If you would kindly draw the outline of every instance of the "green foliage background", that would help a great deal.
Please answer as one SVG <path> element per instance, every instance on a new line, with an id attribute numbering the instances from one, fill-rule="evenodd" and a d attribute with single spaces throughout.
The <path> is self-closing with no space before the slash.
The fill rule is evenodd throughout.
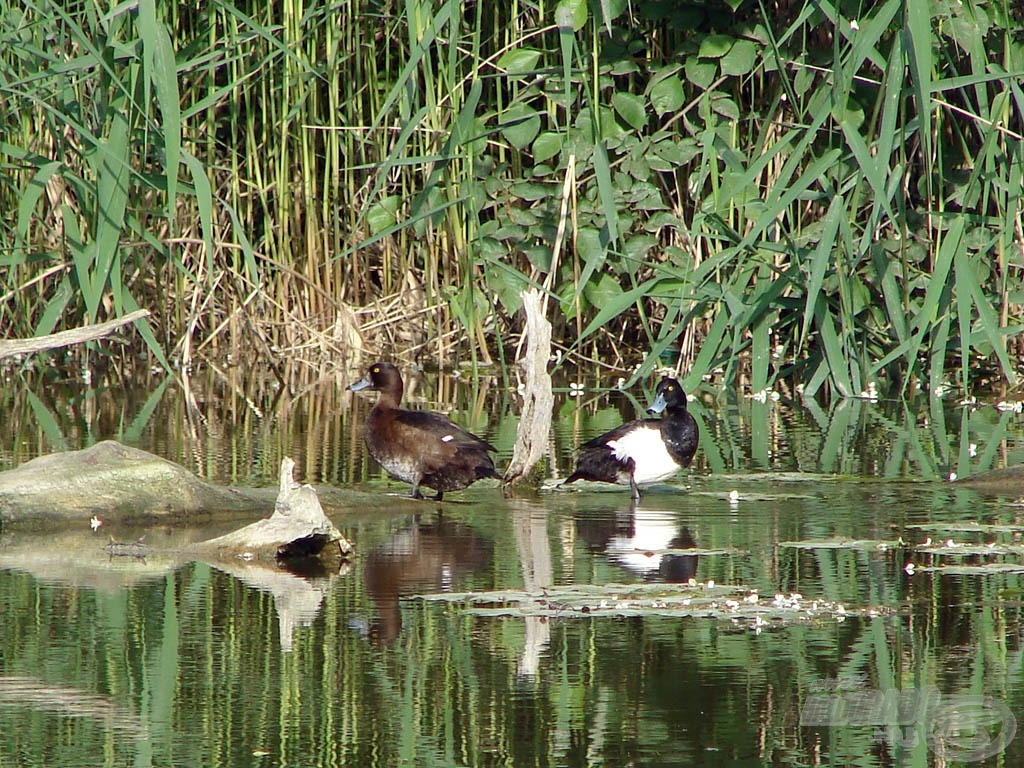
<path id="1" fill-rule="evenodd" d="M 952 374 L 965 391 L 992 377 L 1014 384 L 1021 371 L 1022 171 L 1024 36 L 1019 10 L 1008 0 L 844 2 L 468 2 L 157 3 L 0 2 L 0 336 L 36 335 L 148 306 L 155 320 L 141 327 L 151 355 L 187 364 L 196 354 L 251 349 L 276 358 L 309 353 L 309 340 L 322 330 L 358 327 L 365 343 L 383 354 L 508 359 L 520 328 L 519 291 L 532 284 L 548 291 L 556 341 L 569 355 L 647 373 L 675 349 L 690 386 L 711 370 L 757 391 L 786 376 L 813 392 L 855 394 L 872 382 L 935 387 Z"/>

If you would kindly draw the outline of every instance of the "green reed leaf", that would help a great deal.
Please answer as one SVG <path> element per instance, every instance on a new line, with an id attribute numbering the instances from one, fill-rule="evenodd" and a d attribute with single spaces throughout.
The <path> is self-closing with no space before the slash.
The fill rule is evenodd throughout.
<path id="1" fill-rule="evenodd" d="M 167 219 L 173 222 L 175 218 L 178 178 L 178 168 L 181 161 L 181 118 L 176 61 L 172 42 L 166 27 L 157 20 L 155 0 L 139 0 L 139 30 L 142 41 L 144 66 L 148 79 L 153 85 L 161 116 L 161 136 L 164 152 L 164 168 L 166 176 L 167 208 Z"/>

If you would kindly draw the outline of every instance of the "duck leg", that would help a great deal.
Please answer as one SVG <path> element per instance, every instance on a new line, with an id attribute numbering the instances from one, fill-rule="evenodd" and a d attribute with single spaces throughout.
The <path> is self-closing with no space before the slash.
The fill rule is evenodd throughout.
<path id="1" fill-rule="evenodd" d="M 425 496 L 420 490 L 420 485 L 418 481 L 413 484 L 411 495 L 411 498 L 419 500 L 426 500 L 441 501 L 443 497 L 443 491 L 439 490 L 435 496 L 431 497 Z"/>

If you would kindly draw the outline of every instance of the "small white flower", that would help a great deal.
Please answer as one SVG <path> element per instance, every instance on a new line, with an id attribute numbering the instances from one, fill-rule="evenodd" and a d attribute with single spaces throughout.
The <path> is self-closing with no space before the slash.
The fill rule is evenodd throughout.
<path id="1" fill-rule="evenodd" d="M 958 477 L 956 472 L 950 472 L 948 478 L 949 482 L 953 482 L 957 480 L 957 476 Z"/>
<path id="2" fill-rule="evenodd" d="M 916 570 L 916 565 L 912 562 L 908 562 L 904 568 L 905 573 L 909 575 L 913 575 Z"/>
<path id="3" fill-rule="evenodd" d="M 1018 401 L 1001 401 L 995 405 L 997 409 L 1004 412 L 1021 413 L 1024 408 L 1024 402 Z"/>
<path id="4" fill-rule="evenodd" d="M 97 530 L 104 522 L 97 516 L 93 516 L 90 520 L 90 526 L 93 531 Z"/>
<path id="5" fill-rule="evenodd" d="M 870 402 L 874 403 L 878 401 L 878 392 L 876 383 L 872 381 L 867 384 L 866 389 L 860 392 L 860 398 L 869 400 Z"/>
<path id="6" fill-rule="evenodd" d="M 859 30 L 859 26 L 858 22 L 854 19 L 850 21 L 850 26 L 851 30 L 857 31 Z"/>
<path id="7" fill-rule="evenodd" d="M 968 447 L 968 455 L 973 458 L 977 456 L 978 448 L 977 444 L 971 442 Z"/>
<path id="8" fill-rule="evenodd" d="M 584 394 L 584 385 L 577 383 L 569 383 L 569 396 L 574 398 L 579 397 Z"/>

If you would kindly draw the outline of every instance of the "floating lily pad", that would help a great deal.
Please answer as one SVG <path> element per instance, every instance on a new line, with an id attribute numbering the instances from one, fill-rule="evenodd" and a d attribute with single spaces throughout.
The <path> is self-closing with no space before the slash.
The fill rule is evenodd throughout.
<path id="1" fill-rule="evenodd" d="M 609 549 L 608 554 L 622 555 L 627 554 L 635 554 L 646 555 L 651 557 L 668 555 L 673 556 L 744 556 L 749 555 L 749 551 L 736 548 L 672 548 L 637 548 Z"/>
<path id="2" fill-rule="evenodd" d="M 984 564 L 952 564 L 930 565 L 915 565 L 914 572 L 939 572 L 949 575 L 990 575 L 1024 573 L 1024 563 L 988 563 Z"/>
<path id="3" fill-rule="evenodd" d="M 716 498 L 736 504 L 755 502 L 776 501 L 782 500 L 789 501 L 800 499 L 812 499 L 819 498 L 814 494 L 798 494 L 788 490 L 777 493 L 766 493 L 761 490 L 755 491 L 736 489 L 738 496 L 732 496 L 732 491 L 692 491 L 690 495 Z"/>
<path id="4" fill-rule="evenodd" d="M 892 540 L 850 539 L 838 537 L 829 539 L 792 541 L 780 542 L 778 546 L 802 549 L 827 549 L 876 550 L 881 551 L 906 547 L 906 543 L 900 539 Z"/>
<path id="5" fill-rule="evenodd" d="M 986 524 L 971 522 L 932 522 L 934 523 L 913 524 L 907 525 L 907 529 L 914 529 L 928 531 L 998 533 L 1024 533 L 1024 525 L 1002 524 Z"/>
<path id="6" fill-rule="evenodd" d="M 998 544 L 954 544 L 953 545 L 937 544 L 917 546 L 913 548 L 915 552 L 919 553 L 946 556 L 999 556 L 1014 555 L 1019 556 L 1024 555 L 1024 545 Z"/>
<path id="7" fill-rule="evenodd" d="M 848 607 L 832 601 L 811 599 L 795 594 L 765 597 L 743 586 L 652 584 L 554 585 L 540 593 L 501 591 L 481 593 L 445 593 L 417 595 L 407 599 L 460 605 L 470 615 L 494 617 L 499 616 L 560 618 L 585 618 L 646 616 L 707 618 L 748 624 L 753 630 L 796 623 L 843 621 L 847 616 L 874 616 L 892 612 L 890 608 Z"/>

